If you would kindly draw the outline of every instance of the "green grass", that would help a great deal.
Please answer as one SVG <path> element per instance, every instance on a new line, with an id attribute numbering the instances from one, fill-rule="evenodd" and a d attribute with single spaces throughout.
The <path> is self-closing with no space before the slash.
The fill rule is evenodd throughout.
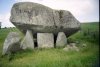
<path id="1" fill-rule="evenodd" d="M 68 38 L 71 39 L 73 41 L 83 41 L 81 42 L 85 41 L 83 42 L 87 41 L 85 42 L 90 42 L 94 43 L 99 44 L 99 23 L 96 22 L 92 23 L 94 22 L 90 23 L 82 23 L 81 26 L 81 30 L 76 33 Z"/>
<path id="2" fill-rule="evenodd" d="M 37 49 L 37 48 L 33 50 L 26 50 L 22 51 L 12 54 L 9 56 L 8 56 L 0 57 L 0 63 L 0 67 L 90 67 L 94 66 L 98 64 L 99 51 L 98 38 L 97 36 L 100 36 L 97 34 L 99 34 L 98 30 L 99 28 L 98 23 L 85 23 L 81 25 L 81 32 L 78 32 L 68 38 L 68 40 L 71 39 L 73 41 L 79 41 L 79 47 L 80 51 L 79 52 L 71 51 L 67 52 L 62 49 L 64 48 L 59 48 L 43 49 Z M 1 56 L 2 52 L 2 48 L 4 40 L 9 32 L 12 31 L 18 31 L 18 32 L 20 31 L 15 28 L 14 30 L 8 29 L 1 29 L 0 32 L 0 56 Z M 94 38 L 93 35 L 90 35 L 91 30 L 92 32 L 96 31 L 96 35 Z M 81 45 L 84 43 L 87 44 L 87 47 L 83 47 L 82 49 Z M 88 34 L 87 31 L 88 33 L 87 29 L 89 29 L 89 33 Z M 85 36 L 84 34 L 86 30 L 86 34 L 87 33 Z M 10 59 L 12 60 L 9 60 Z"/>

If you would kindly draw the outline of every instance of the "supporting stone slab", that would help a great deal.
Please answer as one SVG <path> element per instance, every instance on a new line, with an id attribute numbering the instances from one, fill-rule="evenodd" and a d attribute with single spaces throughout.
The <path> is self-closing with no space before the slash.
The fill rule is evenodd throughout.
<path id="1" fill-rule="evenodd" d="M 51 33 L 37 33 L 37 36 L 38 48 L 50 48 L 54 47 L 54 35 Z"/>
<path id="2" fill-rule="evenodd" d="M 31 30 L 27 30 L 26 34 L 24 38 L 21 43 L 21 48 L 24 49 L 34 49 L 34 42 L 32 32 Z"/>
<path id="3" fill-rule="evenodd" d="M 63 46 L 67 45 L 67 40 L 66 36 L 63 32 L 59 32 L 57 38 L 56 43 L 56 47 L 65 47 Z"/>

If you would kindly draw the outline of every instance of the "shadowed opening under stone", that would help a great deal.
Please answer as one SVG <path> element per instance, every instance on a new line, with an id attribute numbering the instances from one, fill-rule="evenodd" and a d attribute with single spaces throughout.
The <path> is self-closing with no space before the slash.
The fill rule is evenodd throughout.
<path id="1" fill-rule="evenodd" d="M 54 48 L 56 48 L 56 45 L 57 35 L 54 35 Z"/>
<path id="2" fill-rule="evenodd" d="M 34 47 L 37 48 L 38 47 L 37 40 L 37 34 L 33 34 L 34 42 Z"/>
<path id="3" fill-rule="evenodd" d="M 35 43 L 34 41 L 34 46 L 35 48 L 38 47 L 37 40 Z"/>

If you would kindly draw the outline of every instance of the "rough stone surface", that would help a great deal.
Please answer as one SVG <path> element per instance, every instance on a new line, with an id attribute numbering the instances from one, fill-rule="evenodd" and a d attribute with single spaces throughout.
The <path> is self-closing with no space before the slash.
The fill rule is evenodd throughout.
<path id="1" fill-rule="evenodd" d="M 67 40 L 66 36 L 63 32 L 59 32 L 57 38 L 56 43 L 56 47 L 65 47 L 63 46 L 67 45 Z"/>
<path id="2" fill-rule="evenodd" d="M 21 49 L 20 46 L 20 42 L 21 38 L 19 34 L 16 32 L 10 32 L 5 40 L 3 48 L 3 52 L 2 55 L 8 54 L 12 52 L 15 52 Z"/>
<path id="3" fill-rule="evenodd" d="M 70 46 L 76 46 L 76 43 L 70 43 Z"/>
<path id="4" fill-rule="evenodd" d="M 37 42 L 38 40 L 37 44 L 38 42 L 38 47 L 41 48 L 50 48 L 54 47 L 54 37 L 52 33 L 37 33 Z"/>
<path id="5" fill-rule="evenodd" d="M 79 49 L 79 48 L 74 45 L 68 45 L 64 48 L 62 49 L 65 51 L 77 51 L 78 53 Z"/>
<path id="6" fill-rule="evenodd" d="M 34 49 L 34 43 L 33 36 L 31 30 L 27 30 L 26 34 L 24 38 L 21 43 L 21 48 L 24 49 Z"/>
<path id="7" fill-rule="evenodd" d="M 21 2 L 14 4 L 12 8 L 11 13 L 10 21 L 23 32 L 25 33 L 28 30 L 26 29 L 31 29 L 34 34 L 39 33 L 50 33 L 57 34 L 59 32 L 63 32 L 65 33 L 67 37 L 73 34 L 79 30 L 80 28 L 80 23 L 69 11 L 61 10 L 54 10 L 50 8 L 40 4 L 29 2 Z"/>

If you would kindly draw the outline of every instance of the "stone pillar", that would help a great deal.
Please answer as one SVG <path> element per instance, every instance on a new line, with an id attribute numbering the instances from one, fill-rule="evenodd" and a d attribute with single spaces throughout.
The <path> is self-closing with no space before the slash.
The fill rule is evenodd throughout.
<path id="1" fill-rule="evenodd" d="M 67 45 L 67 40 L 66 36 L 63 32 L 59 32 L 57 38 L 56 43 L 56 47 L 65 47 L 63 46 Z"/>
<path id="2" fill-rule="evenodd" d="M 37 33 L 37 38 L 38 48 L 50 48 L 54 47 L 54 35 L 51 33 Z"/>
<path id="3" fill-rule="evenodd" d="M 28 49 L 26 48 L 30 49 L 34 49 L 34 42 L 32 32 L 31 30 L 27 30 L 26 34 L 24 38 L 21 43 L 21 48 L 24 49 Z"/>

